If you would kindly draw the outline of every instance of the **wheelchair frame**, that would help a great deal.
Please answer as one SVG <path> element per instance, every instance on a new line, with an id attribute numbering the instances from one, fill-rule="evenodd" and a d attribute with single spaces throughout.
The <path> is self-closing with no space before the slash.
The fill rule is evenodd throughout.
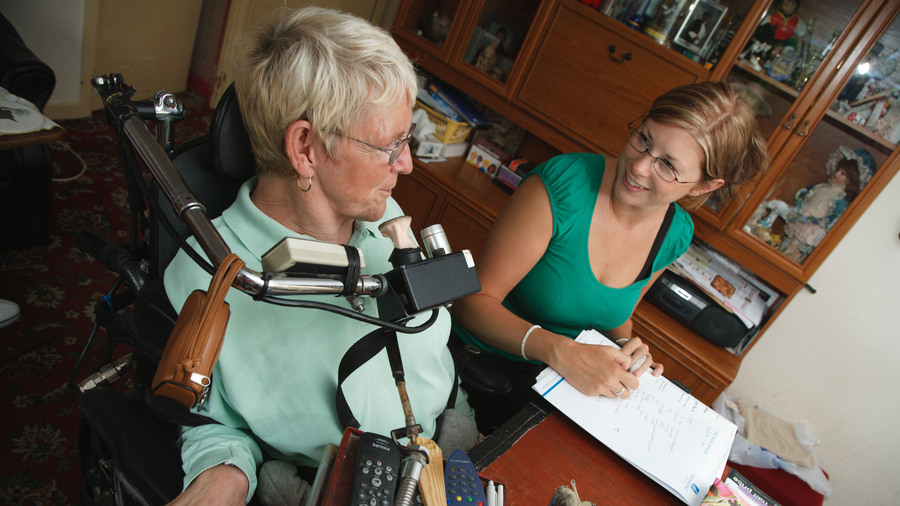
<path id="1" fill-rule="evenodd" d="M 260 273 L 246 267 L 242 268 L 233 285 L 246 294 L 269 303 L 327 310 L 398 332 L 415 333 L 430 327 L 437 319 L 437 309 L 473 292 L 462 283 L 454 283 L 436 302 L 432 283 L 420 288 L 413 286 L 416 278 L 449 269 L 478 283 L 469 251 L 451 252 L 445 238 L 440 243 L 444 248 L 433 251 L 426 239 L 426 250 L 430 258 L 400 265 L 387 274 L 358 275 L 354 281 L 325 277 L 305 277 L 287 273 Z M 183 118 L 183 107 L 174 95 L 161 91 L 150 102 L 131 101 L 134 89 L 126 84 L 120 74 L 95 76 L 92 83 L 102 98 L 109 122 L 115 127 L 129 184 L 129 194 L 138 193 L 149 202 L 151 198 L 135 174 L 129 174 L 129 163 L 139 172 L 132 148 L 140 157 L 180 220 L 187 225 L 215 269 L 231 251 L 207 216 L 205 207 L 193 194 L 170 159 L 173 149 L 173 124 Z M 121 276 L 109 293 L 111 298 L 123 283 L 132 289 L 131 297 L 125 296 L 118 305 L 120 309 L 132 303 L 146 280 L 146 265 L 140 258 L 137 234 L 139 217 L 132 199 L 132 230 L 128 249 L 90 234 L 80 234 L 79 246 Z M 95 436 L 87 428 L 86 435 L 80 433 L 80 442 L 91 446 L 88 456 L 82 455 L 83 467 L 90 458 L 100 458 L 97 464 L 84 470 L 94 481 L 86 486 L 87 502 L 123 504 L 148 502 L 141 495 L 139 486 L 117 471 L 116 448 L 104 448 L 94 451 Z M 310 301 L 301 301 L 279 297 L 286 295 L 347 295 L 353 297 L 368 296 L 386 302 L 390 319 L 376 318 L 333 305 Z M 81 396 L 96 389 L 95 396 L 115 395 L 105 387 L 126 372 L 134 361 L 131 354 L 111 363 L 113 339 L 110 335 L 110 347 L 107 351 L 107 364 L 76 385 Z M 403 448 L 410 466 L 424 466 L 421 450 L 414 442 L 419 430 L 406 398 L 401 366 L 400 376 L 393 370 L 408 425 L 393 432 L 392 438 L 409 437 L 409 445 Z M 432 310 L 431 319 L 413 328 L 403 325 L 412 315 Z M 97 324 L 72 374 L 70 383 L 73 387 L 83 359 L 91 345 L 97 329 Z M 155 139 L 144 122 L 145 118 L 156 121 L 157 129 Z M 430 292 L 424 303 L 414 292 L 419 289 Z M 100 441 L 102 447 L 119 445 L 119 441 Z M 434 234 L 436 225 L 428 228 L 430 234 Z"/>

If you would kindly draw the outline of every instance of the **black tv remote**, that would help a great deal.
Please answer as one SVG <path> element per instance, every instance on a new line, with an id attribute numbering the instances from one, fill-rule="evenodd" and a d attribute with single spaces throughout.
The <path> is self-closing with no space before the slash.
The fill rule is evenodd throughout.
<path id="1" fill-rule="evenodd" d="M 389 506 L 393 505 L 401 464 L 401 453 L 391 438 L 368 432 L 360 435 L 355 469 L 349 504 L 363 506 Z"/>
<path id="2" fill-rule="evenodd" d="M 472 462 L 466 453 L 459 449 L 455 449 L 451 454 L 446 464 L 445 471 L 445 484 L 447 504 L 452 505 L 463 504 L 467 506 L 481 504 L 486 504 L 486 496 L 479 476 Z"/>

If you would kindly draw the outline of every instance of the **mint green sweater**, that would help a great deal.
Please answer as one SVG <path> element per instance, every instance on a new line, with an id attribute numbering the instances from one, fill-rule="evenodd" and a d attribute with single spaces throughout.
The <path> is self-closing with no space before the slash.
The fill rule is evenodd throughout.
<path id="1" fill-rule="evenodd" d="M 266 453 L 269 457 L 295 461 L 300 465 L 317 465 L 327 443 L 339 444 L 343 433 L 335 409 L 338 364 L 348 347 L 375 327 L 323 310 L 283 307 L 256 301 L 234 288 L 228 293 L 231 315 L 221 353 L 213 373 L 210 395 L 201 413 L 222 423 L 182 429 L 182 449 L 186 488 L 204 469 L 223 463 L 237 465 L 250 479 L 249 501 L 256 488 L 256 471 Z M 451 321 L 444 309 L 433 327 L 419 334 L 397 334 L 404 362 L 408 393 L 416 419 L 424 428 L 423 437 L 433 436 L 436 418 L 444 410 L 453 384 L 454 368 L 446 345 Z M 400 400 L 389 366 L 385 350 L 352 374 L 342 385 L 349 405 L 364 430 L 384 434 L 406 425 Z M 261 271 L 260 256 L 284 237 L 297 235 L 262 213 L 248 198 L 256 180 L 245 182 L 235 203 L 213 222 L 228 245 L 254 270 Z M 181 251 L 165 272 L 165 287 L 174 308 L 180 308 L 191 291 L 209 286 L 210 276 Z M 376 230 L 378 223 L 356 223 L 350 243 L 362 250 L 366 266 L 362 274 L 386 273 L 391 267 L 387 260 L 394 246 Z M 474 417 L 464 392 L 460 391 L 456 408 L 465 416 Z M 349 307 L 343 296 L 308 296 L 304 297 Z M 403 214 L 396 202 L 390 199 L 383 221 Z M 377 315 L 376 300 L 365 297 L 367 314 Z M 410 325 L 422 324 L 431 314 L 418 315 Z"/>

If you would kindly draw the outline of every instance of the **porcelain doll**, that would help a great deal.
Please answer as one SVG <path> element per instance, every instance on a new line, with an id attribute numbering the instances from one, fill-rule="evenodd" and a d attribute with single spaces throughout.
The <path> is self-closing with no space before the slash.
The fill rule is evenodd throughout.
<path id="1" fill-rule="evenodd" d="M 830 156 L 826 165 L 827 181 L 802 188 L 795 194 L 793 207 L 775 199 L 765 204 L 766 208 L 772 212 L 759 222 L 760 228 L 765 228 L 770 232 L 772 222 L 776 216 L 784 220 L 784 236 L 780 243 L 779 248 L 785 255 L 799 262 L 806 258 L 813 249 L 817 246 L 871 177 L 873 163 L 870 154 L 864 150 L 854 152 L 847 148 L 841 147 Z"/>

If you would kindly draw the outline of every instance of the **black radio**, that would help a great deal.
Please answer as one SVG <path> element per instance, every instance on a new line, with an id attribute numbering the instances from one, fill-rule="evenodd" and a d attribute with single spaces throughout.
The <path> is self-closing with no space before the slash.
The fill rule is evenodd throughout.
<path id="1" fill-rule="evenodd" d="M 734 347 L 753 329 L 748 329 L 738 317 L 721 306 L 699 288 L 671 271 L 666 270 L 648 292 L 645 298 L 650 302 L 713 344 L 724 347 Z"/>

